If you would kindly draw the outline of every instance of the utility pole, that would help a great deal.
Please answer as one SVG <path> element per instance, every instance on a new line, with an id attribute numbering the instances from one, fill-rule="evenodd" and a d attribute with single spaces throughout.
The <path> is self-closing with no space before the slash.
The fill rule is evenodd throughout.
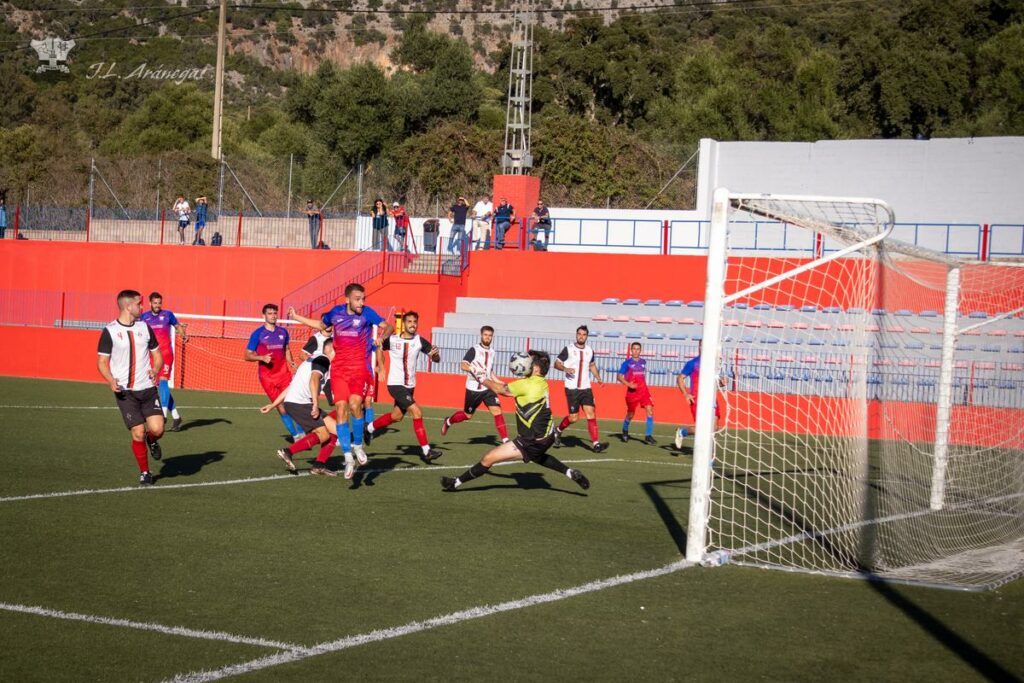
<path id="1" fill-rule="evenodd" d="M 217 51 L 215 78 L 214 110 L 213 117 L 211 155 L 214 159 L 220 159 L 222 151 L 222 132 L 221 128 L 222 122 L 224 66 L 225 54 L 226 19 L 227 0 L 220 0 Z"/>
<path id="2" fill-rule="evenodd" d="M 532 166 L 532 155 L 530 151 L 531 128 L 532 74 L 533 36 L 536 15 L 534 8 L 534 0 L 518 0 L 515 12 L 511 38 L 512 49 L 510 67 L 504 149 L 501 166 L 503 174 L 524 175 Z"/>

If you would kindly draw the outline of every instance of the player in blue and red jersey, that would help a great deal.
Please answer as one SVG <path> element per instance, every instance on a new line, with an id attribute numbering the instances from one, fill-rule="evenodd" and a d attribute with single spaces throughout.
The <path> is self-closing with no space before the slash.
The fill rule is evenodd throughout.
<path id="1" fill-rule="evenodd" d="M 162 295 L 154 290 L 149 296 L 150 310 L 143 313 L 140 319 L 150 326 L 157 340 L 164 363 L 159 376 L 158 391 L 165 421 L 166 422 L 169 410 L 174 423 L 169 431 L 180 431 L 181 418 L 170 390 L 169 383 L 173 371 L 174 351 L 174 345 L 171 336 L 172 327 L 180 336 L 183 344 L 188 340 L 184 325 L 179 322 L 174 313 L 162 308 Z"/>
<path id="2" fill-rule="evenodd" d="M 642 345 L 638 342 L 633 342 L 630 346 L 630 357 L 623 362 L 618 373 L 618 381 L 627 387 L 625 399 L 627 408 L 620 437 L 623 442 L 629 442 L 629 425 L 638 407 L 645 407 L 647 416 L 646 421 L 645 439 L 646 444 L 657 445 L 653 435 L 654 413 L 654 404 L 646 382 L 646 360 L 641 357 Z"/>
<path id="3" fill-rule="evenodd" d="M 245 352 L 245 361 L 258 362 L 258 378 L 263 389 L 270 400 L 274 401 L 283 392 L 287 390 L 291 381 L 291 370 L 295 365 L 289 346 L 290 337 L 288 331 L 282 326 L 277 325 L 279 309 L 277 305 L 267 303 L 262 310 L 265 323 L 251 334 Z M 304 436 L 302 429 L 286 414 L 283 404 L 276 406 L 282 422 L 294 439 Z"/>
<path id="4" fill-rule="evenodd" d="M 362 466 L 368 461 L 362 445 L 365 426 L 364 404 L 373 379 L 369 364 L 374 325 L 378 325 L 382 336 L 390 336 L 394 330 L 393 326 L 371 308 L 365 305 L 365 289 L 359 283 L 351 283 L 344 288 L 345 304 L 335 306 L 324 314 L 320 320 L 309 319 L 296 313 L 292 307 L 288 311 L 289 317 L 317 330 L 323 331 L 330 327 L 333 332 L 335 356 L 331 364 L 330 378 L 337 415 L 339 442 L 347 460 L 350 454 L 349 446 Z M 351 429 L 346 429 L 350 415 L 352 419 Z M 378 375 L 383 373 L 383 368 L 377 368 Z"/>
<path id="5" fill-rule="evenodd" d="M 677 385 L 689 405 L 691 414 L 695 421 L 697 410 L 697 401 L 699 382 L 702 345 L 698 344 L 698 355 L 687 362 L 677 376 Z M 689 435 L 689 430 L 683 425 L 677 429 L 675 437 L 675 445 L 677 449 L 682 449 L 682 440 Z M 716 398 L 715 405 L 715 416 L 714 429 L 717 429 L 717 424 L 720 417 L 720 409 Z M 719 387 L 725 387 L 725 377 L 720 377 L 718 383 Z"/>

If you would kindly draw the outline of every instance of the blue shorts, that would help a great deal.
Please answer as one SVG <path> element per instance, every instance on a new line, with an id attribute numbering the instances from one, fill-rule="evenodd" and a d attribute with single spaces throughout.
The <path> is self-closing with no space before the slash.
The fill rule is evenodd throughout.
<path id="1" fill-rule="evenodd" d="M 205 220 L 200 220 L 196 222 L 195 227 L 196 230 L 200 230 L 204 228 L 205 228 L 206 222 Z"/>

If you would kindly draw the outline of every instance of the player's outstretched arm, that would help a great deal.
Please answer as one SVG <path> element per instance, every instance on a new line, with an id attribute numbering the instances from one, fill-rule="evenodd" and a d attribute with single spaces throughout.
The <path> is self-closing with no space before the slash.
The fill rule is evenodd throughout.
<path id="1" fill-rule="evenodd" d="M 510 392 L 507 384 L 497 379 L 481 377 L 478 376 L 477 379 L 480 383 L 493 391 L 497 394 L 503 396 L 511 397 L 514 395 Z"/>
<path id="2" fill-rule="evenodd" d="M 271 403 L 264 406 L 259 409 L 261 413 L 266 414 L 274 410 L 282 403 L 287 392 L 282 391 L 275 400 Z"/>
<path id="3" fill-rule="evenodd" d="M 299 322 L 311 328 L 322 332 L 326 330 L 326 325 L 320 320 L 316 320 L 303 316 L 295 311 L 294 307 L 289 307 L 287 313 L 289 319 Z"/>

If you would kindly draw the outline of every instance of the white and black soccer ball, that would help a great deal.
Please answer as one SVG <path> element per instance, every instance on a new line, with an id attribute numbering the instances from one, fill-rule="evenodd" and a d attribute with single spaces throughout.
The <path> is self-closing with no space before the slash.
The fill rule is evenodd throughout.
<path id="1" fill-rule="evenodd" d="M 521 352 L 512 353 L 509 363 L 509 370 L 512 375 L 516 377 L 526 377 L 530 372 L 532 368 L 533 360 L 529 354 Z"/>

